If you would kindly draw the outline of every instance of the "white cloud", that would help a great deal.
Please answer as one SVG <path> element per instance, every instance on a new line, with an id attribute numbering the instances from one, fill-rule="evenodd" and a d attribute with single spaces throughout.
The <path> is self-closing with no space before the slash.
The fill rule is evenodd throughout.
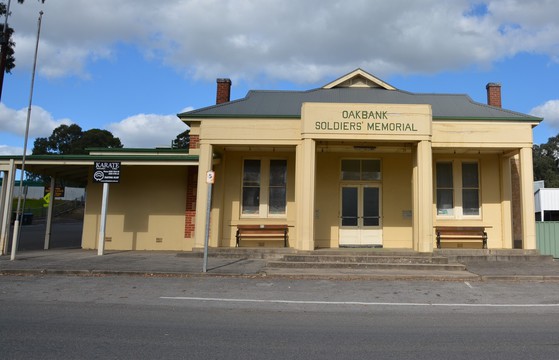
<path id="1" fill-rule="evenodd" d="M 54 119 L 51 114 L 40 106 L 32 106 L 31 115 L 29 125 L 29 138 L 42 137 L 46 137 L 50 135 L 55 128 L 63 124 L 69 125 L 73 122 L 68 119 Z M 27 108 L 17 110 L 6 107 L 3 103 L 0 103 L 0 132 L 3 132 L 24 137 L 27 120 Z"/>
<path id="2" fill-rule="evenodd" d="M 532 109 L 529 114 L 544 118 L 544 122 L 550 126 L 554 128 L 559 128 L 559 100 L 550 100 L 545 103 Z"/>
<path id="3" fill-rule="evenodd" d="M 16 147 L 7 145 L 0 145 L 0 155 L 22 155 L 23 151 L 21 150 L 24 148 L 20 147 Z"/>
<path id="4" fill-rule="evenodd" d="M 556 20 L 559 2 L 552 0 L 487 0 L 483 11 L 475 11 L 481 3 L 468 0 L 445 1 L 435 0 L 412 1 L 282 0 L 167 0 L 154 7 L 152 0 L 74 0 L 70 1 L 27 2 L 23 5 L 14 5 L 12 25 L 16 30 L 17 37 L 16 56 L 19 66 L 31 66 L 38 9 L 44 8 L 39 70 L 41 74 L 53 77 L 71 75 L 88 76 L 87 63 L 99 59 L 111 59 L 114 44 L 123 43 L 135 45 L 145 54 L 196 78 L 214 79 L 218 76 L 248 79 L 263 75 L 268 78 L 298 82 L 309 82 L 362 67 L 382 77 L 395 72 L 402 74 L 414 72 L 426 73 L 463 68 L 473 65 L 488 67 L 495 61 L 523 52 L 534 52 L 547 55 L 556 62 L 559 57 L 559 24 Z"/>
<path id="5" fill-rule="evenodd" d="M 176 115 L 139 114 L 127 118 L 119 122 L 110 124 L 106 128 L 119 138 L 125 147 L 147 148 L 160 147 L 168 147 L 178 134 L 189 128 L 179 120 Z M 75 123 L 69 119 L 54 119 L 50 113 L 41 107 L 33 105 L 30 120 L 28 151 L 33 147 L 33 138 L 50 136 L 55 128 L 63 124 L 69 125 Z M 0 132 L 23 139 L 25 131 L 27 116 L 27 109 L 12 110 L 0 102 Z M 22 154 L 22 148 L 8 144 L 0 144 L 0 155 Z M 180 112 L 191 111 L 193 107 L 186 107 Z M 90 130 L 83 127 L 84 131 Z"/>
<path id="6" fill-rule="evenodd" d="M 176 115 L 139 114 L 127 118 L 117 123 L 109 124 L 107 128 L 114 136 L 119 138 L 125 147 L 132 148 L 170 147 L 172 142 L 178 134 L 188 129 L 188 127 L 178 119 Z"/>

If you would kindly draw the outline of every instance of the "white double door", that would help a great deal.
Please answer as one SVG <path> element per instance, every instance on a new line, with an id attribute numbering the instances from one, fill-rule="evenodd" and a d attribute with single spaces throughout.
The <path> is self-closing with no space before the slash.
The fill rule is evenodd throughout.
<path id="1" fill-rule="evenodd" d="M 341 190 L 341 200 L 339 236 L 339 246 L 382 246 L 381 190 L 380 185 L 374 184 L 358 184 L 356 185 L 342 185 Z"/>

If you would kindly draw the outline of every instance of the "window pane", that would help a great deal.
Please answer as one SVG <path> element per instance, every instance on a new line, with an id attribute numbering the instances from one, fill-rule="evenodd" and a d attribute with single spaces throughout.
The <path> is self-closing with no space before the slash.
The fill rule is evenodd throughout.
<path id="1" fill-rule="evenodd" d="M 342 190 L 342 226 L 358 226 L 358 206 L 357 202 L 358 198 L 358 189 L 355 187 L 343 187 Z"/>
<path id="2" fill-rule="evenodd" d="M 342 175 L 341 173 L 342 180 L 360 180 L 360 160 L 342 160 Z"/>
<path id="3" fill-rule="evenodd" d="M 260 160 L 244 160 L 243 186 L 260 186 Z"/>
<path id="4" fill-rule="evenodd" d="M 259 214 L 260 196 L 260 179 L 261 175 L 260 173 L 261 167 L 260 160 L 244 160 L 243 177 L 242 214 Z"/>
<path id="5" fill-rule="evenodd" d="M 242 214 L 259 214 L 259 205 L 260 187 L 243 187 L 243 193 Z"/>
<path id="6" fill-rule="evenodd" d="M 269 196 L 268 202 L 269 214 L 285 214 L 286 210 L 286 194 L 287 172 L 287 160 L 271 160 L 270 163 Z"/>
<path id="7" fill-rule="evenodd" d="M 437 188 L 453 188 L 452 164 L 452 163 L 436 163 L 436 174 Z"/>
<path id="8" fill-rule="evenodd" d="M 437 189 L 437 215 L 453 215 L 453 209 L 454 208 L 453 201 L 453 189 Z"/>
<path id="9" fill-rule="evenodd" d="M 462 163 L 462 181 L 463 215 L 479 215 L 479 188 L 478 165 L 477 163 Z"/>
<path id="10" fill-rule="evenodd" d="M 479 202 L 478 189 L 463 189 L 462 193 L 463 199 L 463 215 L 479 215 Z"/>
<path id="11" fill-rule="evenodd" d="M 362 163 L 362 170 L 361 179 L 364 180 L 381 180 L 380 160 L 363 160 Z"/>
<path id="12" fill-rule="evenodd" d="M 364 199 L 363 204 L 363 226 L 378 226 L 380 218 L 379 215 L 380 200 L 379 195 L 379 188 L 369 188 L 365 187 L 363 195 Z"/>
<path id="13" fill-rule="evenodd" d="M 478 188 L 479 184 L 478 175 L 478 167 L 477 163 L 462 163 L 462 184 L 463 188 Z"/>
<path id="14" fill-rule="evenodd" d="M 287 160 L 270 160 L 270 186 L 285 186 L 287 182 L 286 180 L 287 176 Z"/>
<path id="15" fill-rule="evenodd" d="M 269 195 L 269 214 L 285 214 L 286 206 L 286 187 L 271 187 Z"/>
<path id="16" fill-rule="evenodd" d="M 437 188 L 436 192 L 437 200 L 437 215 L 453 215 L 454 211 L 453 192 L 453 173 L 452 175 L 453 168 L 451 162 L 441 162 L 436 164 L 436 184 Z"/>

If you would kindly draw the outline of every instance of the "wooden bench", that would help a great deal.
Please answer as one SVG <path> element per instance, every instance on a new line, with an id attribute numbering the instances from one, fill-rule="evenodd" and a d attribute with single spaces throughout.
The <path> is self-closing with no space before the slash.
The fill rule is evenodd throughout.
<path id="1" fill-rule="evenodd" d="M 436 234 L 437 249 L 441 249 L 441 241 L 457 242 L 472 241 L 481 241 L 483 249 L 487 249 L 487 238 L 486 227 L 480 226 L 438 226 L 435 228 Z"/>
<path id="2" fill-rule="evenodd" d="M 248 239 L 265 240 L 284 240 L 284 247 L 288 247 L 288 225 L 237 225 L 236 240 L 236 247 L 239 247 L 240 241 Z"/>

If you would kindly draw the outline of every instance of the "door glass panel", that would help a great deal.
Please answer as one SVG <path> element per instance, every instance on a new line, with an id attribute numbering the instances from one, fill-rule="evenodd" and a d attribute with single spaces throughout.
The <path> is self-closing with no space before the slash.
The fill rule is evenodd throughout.
<path id="1" fill-rule="evenodd" d="M 358 189 L 355 187 L 342 187 L 342 226 L 358 226 Z"/>
<path id="2" fill-rule="evenodd" d="M 380 226 L 380 216 L 379 207 L 380 203 L 379 194 L 379 188 L 375 187 L 364 187 L 363 190 L 363 226 Z"/>

